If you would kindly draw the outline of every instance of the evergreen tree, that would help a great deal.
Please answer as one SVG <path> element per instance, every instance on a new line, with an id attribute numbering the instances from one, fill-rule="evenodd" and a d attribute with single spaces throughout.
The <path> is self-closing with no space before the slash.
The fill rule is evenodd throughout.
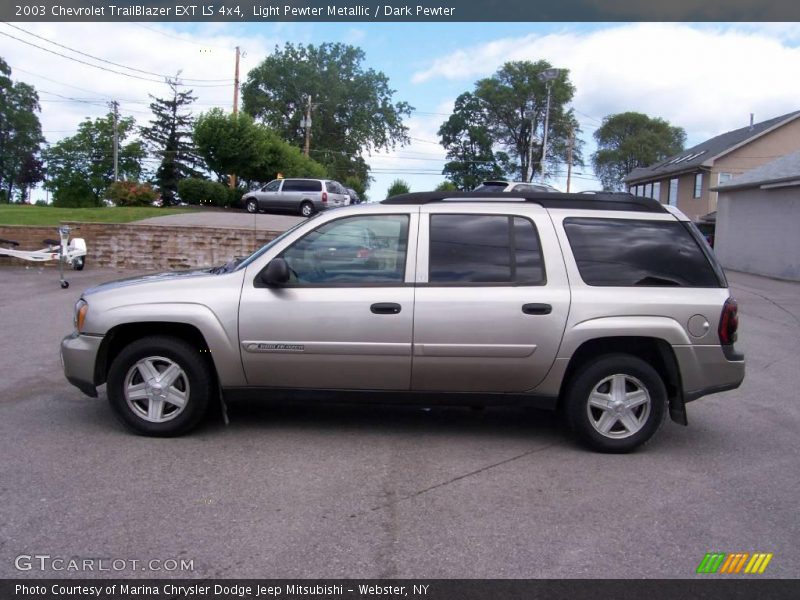
<path id="1" fill-rule="evenodd" d="M 147 141 L 149 150 L 160 158 L 161 162 L 155 174 L 155 181 L 160 189 L 164 205 L 174 204 L 178 182 L 185 177 L 197 177 L 202 174 L 196 168 L 200 163 L 192 141 L 194 119 L 187 107 L 196 99 L 191 90 L 179 91 L 180 81 L 176 78 L 167 81 L 172 95 L 167 99 L 152 97 L 153 101 L 149 106 L 155 117 L 151 122 L 151 126 L 141 129 L 141 135 Z"/>

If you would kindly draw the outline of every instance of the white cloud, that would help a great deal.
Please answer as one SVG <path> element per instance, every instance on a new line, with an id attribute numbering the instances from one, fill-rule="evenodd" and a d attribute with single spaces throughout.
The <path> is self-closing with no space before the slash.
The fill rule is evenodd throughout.
<path id="1" fill-rule="evenodd" d="M 800 109 L 800 80 L 792 75 L 800 70 L 800 49 L 788 45 L 785 40 L 797 39 L 798 27 L 780 25 L 728 27 L 657 23 L 641 23 L 615 26 L 586 33 L 563 31 L 550 34 L 498 39 L 489 43 L 462 49 L 434 60 L 429 67 L 414 74 L 412 81 L 418 84 L 430 83 L 438 78 L 462 81 L 468 90 L 475 79 L 489 75 L 506 61 L 546 59 L 555 66 L 570 69 L 570 77 L 577 90 L 573 104 L 578 110 L 594 119 L 583 118 L 585 131 L 593 131 L 602 117 L 611 113 L 633 110 L 664 118 L 687 129 L 691 141 L 699 141 L 722 132 L 746 125 L 751 111 L 761 120 Z"/>
<path id="2" fill-rule="evenodd" d="M 85 117 L 97 117 L 109 112 L 106 103 L 116 98 L 121 104 L 121 114 L 133 116 L 140 125 L 150 120 L 150 94 L 163 97 L 168 90 L 161 76 L 175 76 L 180 70 L 180 77 L 198 98 L 194 109 L 197 113 L 218 105 L 230 111 L 233 101 L 234 47 L 241 42 L 229 30 L 211 24 L 192 34 L 180 32 L 168 26 L 156 24 L 142 25 L 123 23 L 86 24 L 26 23 L 16 25 L 40 38 L 3 24 L 0 30 L 22 40 L 81 61 L 99 65 L 109 70 L 100 70 L 5 37 L 0 37 L 0 55 L 12 66 L 12 79 L 30 82 L 40 93 L 42 126 L 50 143 L 70 134 Z M 275 41 L 248 39 L 248 53 L 240 62 L 241 79 L 271 48 Z M 125 69 L 112 64 L 100 62 L 44 41 L 52 40 L 64 46 L 122 65 L 133 67 L 147 73 Z M 136 77 L 120 75 L 110 71 L 120 71 Z"/>

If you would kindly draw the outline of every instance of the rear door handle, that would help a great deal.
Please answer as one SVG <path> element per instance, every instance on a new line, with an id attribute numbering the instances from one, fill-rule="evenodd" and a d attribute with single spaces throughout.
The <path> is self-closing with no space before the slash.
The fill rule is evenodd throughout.
<path id="1" fill-rule="evenodd" d="M 522 305 L 522 313 L 530 315 L 546 315 L 552 313 L 552 307 L 550 304 L 542 303 L 530 303 Z"/>
<path id="2" fill-rule="evenodd" d="M 370 309 L 372 313 L 379 314 L 397 314 L 401 312 L 401 305 L 396 303 L 376 303 L 371 305 Z"/>

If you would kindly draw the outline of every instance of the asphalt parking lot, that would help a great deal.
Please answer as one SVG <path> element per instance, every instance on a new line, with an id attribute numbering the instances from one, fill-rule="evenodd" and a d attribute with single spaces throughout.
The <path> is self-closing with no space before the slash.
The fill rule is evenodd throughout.
<path id="1" fill-rule="evenodd" d="M 252 577 L 599 578 L 691 578 L 706 552 L 774 552 L 765 577 L 796 577 L 800 569 L 798 502 L 800 495 L 800 358 L 800 285 L 730 272 L 731 286 L 740 303 L 740 346 L 748 358 L 748 374 L 741 389 L 702 399 L 690 405 L 688 429 L 668 422 L 650 445 L 629 456 L 593 455 L 573 444 L 552 415 L 526 410 L 435 409 L 242 403 L 230 405 L 230 426 L 213 417 L 193 435 L 177 439 L 150 439 L 129 434 L 115 421 L 104 398 L 90 399 L 64 380 L 57 355 L 60 338 L 71 330 L 72 306 L 84 287 L 132 273 L 94 270 L 89 264 L 84 272 L 69 272 L 70 289 L 60 290 L 55 269 L 0 268 L 0 500 L 0 577 L 167 576 L 214 578 Z M 15 570 L 16 556 L 44 553 L 53 557 L 137 560 L 190 559 L 194 571 L 152 573 L 132 568 L 108 574 Z"/>

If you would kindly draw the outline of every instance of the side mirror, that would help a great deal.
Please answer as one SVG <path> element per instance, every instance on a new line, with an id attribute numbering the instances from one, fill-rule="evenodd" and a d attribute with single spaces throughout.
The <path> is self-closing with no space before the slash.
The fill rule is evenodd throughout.
<path id="1" fill-rule="evenodd" d="M 277 287 L 283 285 L 289 281 L 290 271 L 285 259 L 278 257 L 270 261 L 266 267 L 261 273 L 260 278 L 263 283 L 270 287 Z"/>

